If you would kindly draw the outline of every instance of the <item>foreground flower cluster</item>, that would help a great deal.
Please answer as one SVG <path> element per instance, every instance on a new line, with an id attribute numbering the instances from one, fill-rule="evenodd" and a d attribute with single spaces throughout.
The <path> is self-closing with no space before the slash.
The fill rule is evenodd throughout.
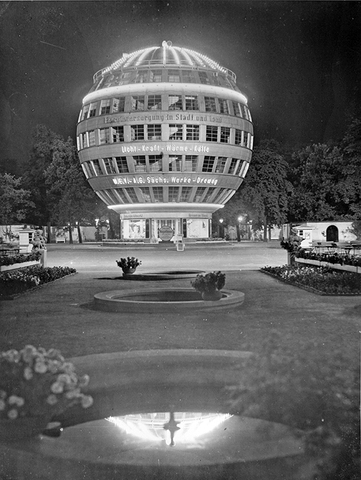
<path id="1" fill-rule="evenodd" d="M 273 267 L 265 266 L 262 270 L 275 276 L 279 279 L 297 285 L 309 287 L 327 294 L 361 294 L 361 275 L 356 273 L 337 271 L 327 267 L 307 266 L 285 265 L 278 267 Z"/>
<path id="2" fill-rule="evenodd" d="M 0 353 L 0 419 L 9 419 L 13 420 L 23 417 L 46 416 L 51 417 L 64 411 L 70 407 L 79 404 L 85 408 L 90 407 L 93 402 L 92 397 L 82 394 L 81 389 L 87 385 L 90 378 L 86 375 L 78 378 L 73 364 L 65 360 L 58 350 L 52 349 L 47 351 L 41 347 L 37 349 L 33 346 L 29 345 L 19 351 L 11 350 Z"/>
<path id="3" fill-rule="evenodd" d="M 39 265 L 35 265 L 27 268 L 0 273 L 0 289 L 2 294 L 15 294 L 23 292 L 35 286 L 50 282 L 76 272 L 75 269 L 68 267 L 47 267 L 45 268 Z"/>

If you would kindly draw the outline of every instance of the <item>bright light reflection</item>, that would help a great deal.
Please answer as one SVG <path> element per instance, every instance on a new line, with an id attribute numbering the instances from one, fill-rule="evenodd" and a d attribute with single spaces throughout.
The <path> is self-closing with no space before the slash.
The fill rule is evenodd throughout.
<path id="1" fill-rule="evenodd" d="M 169 445 L 170 439 L 170 433 L 162 428 L 169 420 L 169 413 L 146 413 L 148 414 L 129 415 L 118 417 L 109 417 L 105 419 L 118 427 L 124 432 L 144 440 L 148 440 L 157 442 L 164 441 Z M 184 413 L 175 413 L 175 418 L 180 428 L 175 434 L 175 443 L 192 443 L 198 438 L 210 432 L 232 416 L 229 414 L 221 414 L 211 413 L 207 414 L 182 412 Z"/>

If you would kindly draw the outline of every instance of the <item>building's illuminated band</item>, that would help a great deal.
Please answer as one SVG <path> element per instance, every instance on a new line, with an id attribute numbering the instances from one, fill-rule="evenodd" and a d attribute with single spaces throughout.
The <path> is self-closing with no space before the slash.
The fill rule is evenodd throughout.
<path id="1" fill-rule="evenodd" d="M 184 48 L 175 47 L 169 42 L 163 42 L 162 47 L 152 47 L 129 54 L 95 74 L 93 87 L 83 101 L 77 128 L 77 144 L 82 168 L 90 184 L 97 194 L 109 207 L 120 214 L 123 238 L 158 238 L 170 226 L 175 234 L 190 238 L 210 237 L 211 215 L 228 201 L 242 183 L 251 159 L 253 142 L 253 127 L 246 97 L 237 88 L 235 74 L 200 53 Z"/>

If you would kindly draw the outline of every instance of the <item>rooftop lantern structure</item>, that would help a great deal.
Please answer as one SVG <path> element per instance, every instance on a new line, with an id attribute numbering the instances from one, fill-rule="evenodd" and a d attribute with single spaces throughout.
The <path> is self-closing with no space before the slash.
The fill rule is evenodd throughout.
<path id="1" fill-rule="evenodd" d="M 121 237 L 125 239 L 168 240 L 170 232 L 184 238 L 205 238 L 210 236 L 212 213 L 223 207 L 240 186 L 247 172 L 251 159 L 253 143 L 253 125 L 246 98 L 236 86 L 236 74 L 204 55 L 189 49 L 173 46 L 171 42 L 164 41 L 161 46 L 149 47 L 123 56 L 111 65 L 94 74 L 92 88 L 83 100 L 77 127 L 77 145 L 82 168 L 92 188 L 107 206 L 119 214 L 121 219 Z"/>

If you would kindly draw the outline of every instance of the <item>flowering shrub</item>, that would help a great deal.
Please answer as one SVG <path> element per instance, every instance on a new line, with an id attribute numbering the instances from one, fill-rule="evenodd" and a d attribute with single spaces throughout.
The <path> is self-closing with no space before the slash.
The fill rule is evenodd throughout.
<path id="1" fill-rule="evenodd" d="M 126 258 L 121 258 L 120 260 L 116 260 L 117 265 L 121 268 L 122 268 L 123 272 L 128 270 L 131 269 L 136 269 L 142 262 L 137 259 L 138 258 L 132 257 L 128 257 Z"/>
<path id="2" fill-rule="evenodd" d="M 309 287 L 327 294 L 361 294 L 361 276 L 357 273 L 337 271 L 327 267 L 307 266 L 285 265 L 278 267 L 273 267 L 265 266 L 262 270 L 275 276 L 279 279 L 297 285 Z"/>
<path id="3" fill-rule="evenodd" d="M 219 271 L 215 272 L 211 272 L 204 275 L 199 273 L 196 277 L 195 280 L 191 281 L 191 284 L 198 292 L 203 293 L 203 292 L 210 293 L 214 292 L 216 290 L 220 290 L 224 287 L 225 283 L 225 279 L 226 275 Z"/>
<path id="4" fill-rule="evenodd" d="M 314 251 L 301 250 L 296 253 L 296 258 L 310 259 L 319 261 L 326 262 L 333 264 L 347 265 L 356 266 L 361 266 L 361 255 L 353 255 L 345 253 L 337 253 L 339 252 L 331 253 L 318 253 Z"/>
<path id="5" fill-rule="evenodd" d="M 93 402 L 92 397 L 82 394 L 81 389 L 87 385 L 90 378 L 86 375 L 78 378 L 73 364 L 65 361 L 60 352 L 54 349 L 46 350 L 41 347 L 37 349 L 33 346 L 29 345 L 19 351 L 11 350 L 0 353 L 0 418 L 14 420 L 21 417 L 46 416 L 50 418 L 63 412 L 70 407 L 79 404 L 84 408 L 90 407 Z"/>
<path id="6" fill-rule="evenodd" d="M 37 251 L 37 252 L 30 253 L 29 255 L 24 254 L 20 254 L 12 256 L 0 256 L 0 266 L 5 266 L 32 261 L 37 261 L 39 260 L 41 256 L 41 252 Z"/>
<path id="7" fill-rule="evenodd" d="M 47 267 L 45 268 L 39 265 L 35 265 L 22 269 L 4 272 L 0 273 L 0 290 L 3 295 L 15 294 L 20 293 L 39 285 L 50 282 L 76 272 L 75 269 L 68 267 Z"/>

